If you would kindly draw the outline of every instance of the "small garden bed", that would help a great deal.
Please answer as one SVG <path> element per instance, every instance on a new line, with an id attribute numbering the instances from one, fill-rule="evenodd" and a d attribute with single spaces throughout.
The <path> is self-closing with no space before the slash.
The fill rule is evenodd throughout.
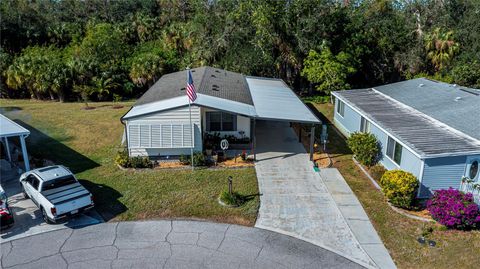
<path id="1" fill-rule="evenodd" d="M 126 150 L 122 150 L 117 153 L 115 161 L 118 166 L 123 169 L 191 169 L 191 156 L 187 155 L 181 155 L 178 159 L 164 160 L 151 160 L 147 157 L 129 157 Z M 193 157 L 193 161 L 195 169 L 201 168 L 205 169 L 230 168 L 254 167 L 254 162 L 243 153 L 235 157 L 217 158 L 219 157 L 211 158 L 207 158 L 202 152 L 196 152 Z"/>

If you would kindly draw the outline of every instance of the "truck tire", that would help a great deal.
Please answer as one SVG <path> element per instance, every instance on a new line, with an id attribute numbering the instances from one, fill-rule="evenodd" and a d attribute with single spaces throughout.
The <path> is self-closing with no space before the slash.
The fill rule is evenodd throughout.
<path id="1" fill-rule="evenodd" d="M 42 207 L 41 209 L 44 221 L 48 224 L 53 224 L 53 223 L 49 218 L 44 208 Z"/>

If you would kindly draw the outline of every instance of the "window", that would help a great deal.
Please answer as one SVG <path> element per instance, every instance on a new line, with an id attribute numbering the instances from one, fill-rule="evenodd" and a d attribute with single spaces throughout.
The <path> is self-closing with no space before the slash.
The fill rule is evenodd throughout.
<path id="1" fill-rule="evenodd" d="M 343 101 L 339 100 L 338 99 L 337 108 L 337 113 L 343 117 L 344 115 L 344 111 L 345 105 Z"/>
<path id="2" fill-rule="evenodd" d="M 361 117 L 360 130 L 360 132 L 369 133 L 370 131 L 370 122 L 368 120 L 363 117 Z"/>
<path id="3" fill-rule="evenodd" d="M 475 179 L 478 174 L 479 166 L 479 162 L 476 160 L 472 162 L 470 166 L 469 173 L 469 175 L 468 173 L 470 179 Z"/>
<path id="4" fill-rule="evenodd" d="M 43 186 L 42 187 L 42 191 L 44 191 L 61 187 L 76 183 L 77 182 L 75 178 L 71 175 L 70 175 L 68 176 L 67 176 L 51 180 L 44 182 Z"/>
<path id="5" fill-rule="evenodd" d="M 207 131 L 236 131 L 236 115 L 228 113 L 220 112 L 206 112 L 206 127 Z"/>
<path id="6" fill-rule="evenodd" d="M 34 177 L 33 179 L 32 186 L 35 190 L 38 190 L 39 184 L 40 183 L 38 178 Z"/>
<path id="7" fill-rule="evenodd" d="M 401 164 L 402 150 L 402 146 L 396 141 L 393 138 L 389 137 L 388 136 L 387 151 L 387 156 L 391 159 L 397 164 L 399 165 Z"/>

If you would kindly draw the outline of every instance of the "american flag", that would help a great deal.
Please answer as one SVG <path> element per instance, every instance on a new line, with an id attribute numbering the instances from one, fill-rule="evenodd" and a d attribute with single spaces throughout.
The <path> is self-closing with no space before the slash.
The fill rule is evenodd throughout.
<path id="1" fill-rule="evenodd" d="M 190 70 L 188 70 L 188 77 L 187 81 L 186 92 L 188 97 L 191 102 L 194 102 L 197 98 L 196 90 L 193 81 L 192 74 Z"/>

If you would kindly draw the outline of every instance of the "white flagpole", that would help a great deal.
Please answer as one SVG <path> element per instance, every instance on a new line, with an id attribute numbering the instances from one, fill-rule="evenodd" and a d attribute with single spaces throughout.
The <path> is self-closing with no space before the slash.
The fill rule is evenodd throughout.
<path id="1" fill-rule="evenodd" d="M 193 150 L 194 138 L 193 134 L 194 130 L 193 130 L 194 128 L 192 124 L 191 109 L 191 101 L 189 96 L 187 95 L 188 100 L 189 104 L 189 118 L 190 122 L 191 140 L 191 148 L 190 146 L 191 152 L 191 163 L 192 171 L 194 171 L 193 154 Z M 187 68 L 187 83 L 188 85 L 189 75 L 189 71 L 188 73 L 189 68 Z"/>
<path id="2" fill-rule="evenodd" d="M 194 170 L 193 155 L 193 144 L 194 140 L 193 133 L 193 128 L 191 116 L 191 103 L 189 98 L 189 112 L 190 120 L 191 136 L 191 161 L 192 171 Z"/>

